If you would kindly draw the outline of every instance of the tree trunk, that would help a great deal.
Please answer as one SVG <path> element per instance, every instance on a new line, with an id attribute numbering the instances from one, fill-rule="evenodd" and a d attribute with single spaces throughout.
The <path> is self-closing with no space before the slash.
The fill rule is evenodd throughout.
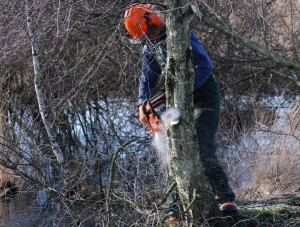
<path id="1" fill-rule="evenodd" d="M 34 72 L 34 82 L 37 99 L 38 101 L 39 111 L 41 115 L 43 123 L 48 135 L 52 149 L 54 155 L 58 163 L 61 164 L 64 160 L 64 156 L 63 158 L 62 152 L 55 138 L 55 134 L 52 129 L 51 124 L 49 120 L 49 115 L 46 106 L 46 102 L 43 95 L 42 86 L 41 73 L 39 60 L 38 45 L 35 36 L 34 30 L 32 26 L 32 20 L 31 13 L 30 9 L 28 5 L 28 1 L 26 1 L 26 9 L 27 25 L 29 36 L 30 36 L 32 52 L 32 56 Z"/>
<path id="2" fill-rule="evenodd" d="M 214 200 L 213 195 L 205 179 L 202 164 L 200 160 L 200 156 L 195 127 L 193 103 L 193 99 L 194 75 L 192 70 L 189 28 L 189 24 L 191 19 L 188 15 L 189 9 L 187 1 L 178 1 L 166 0 L 168 8 L 168 12 L 166 16 L 167 34 L 168 39 L 167 44 L 168 48 L 167 52 L 166 79 L 166 85 L 167 107 L 176 106 L 180 109 L 181 117 L 179 123 L 170 127 L 167 132 L 169 151 L 171 172 L 177 184 L 177 188 L 182 205 L 189 223 L 193 220 L 195 222 L 201 218 L 207 218 L 214 214 Z"/>
<path id="3" fill-rule="evenodd" d="M 53 182 L 49 189 L 51 193 L 57 196 L 61 196 L 62 184 L 62 176 L 63 172 L 62 165 L 64 161 L 64 157 L 61 149 L 58 143 L 57 144 L 55 133 L 52 126 L 53 124 L 49 119 L 49 110 L 47 110 L 46 101 L 45 101 L 42 89 L 42 78 L 40 66 L 39 59 L 38 45 L 35 36 L 34 29 L 32 26 L 32 20 L 31 11 L 28 4 L 28 1 L 26 0 L 25 11 L 26 11 L 27 27 L 31 42 L 32 53 L 32 57 L 34 72 L 34 82 L 36 95 L 38 102 L 39 111 L 51 145 L 53 156 L 56 158 L 51 158 L 52 170 L 51 174 L 53 178 Z"/>

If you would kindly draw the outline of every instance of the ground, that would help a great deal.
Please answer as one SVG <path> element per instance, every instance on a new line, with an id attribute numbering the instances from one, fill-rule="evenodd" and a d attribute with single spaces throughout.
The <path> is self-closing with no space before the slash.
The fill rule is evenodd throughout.
<path id="1" fill-rule="evenodd" d="M 78 226 L 78 222 L 82 226 L 94 227 L 97 226 L 104 226 L 97 224 L 102 222 L 113 223 L 108 226 L 129 226 L 136 227 L 160 226 L 159 215 L 151 215 L 153 222 L 149 221 L 149 217 L 132 213 L 130 205 L 126 205 L 127 212 L 112 211 L 111 215 L 115 219 L 106 220 L 105 212 L 101 209 L 102 205 L 95 207 L 86 205 L 84 201 L 78 201 L 79 206 L 75 206 L 75 202 L 71 207 L 79 212 L 77 216 L 70 216 L 68 210 L 57 209 L 54 203 L 51 209 L 44 210 L 42 204 L 38 202 L 37 194 L 32 194 L 31 198 L 28 197 L 29 194 L 20 194 L 19 196 L 8 200 L 2 200 L 0 204 L 0 226 L 10 227 L 23 226 L 21 227 L 46 226 L 52 227 L 55 226 Z M 266 200 L 244 200 L 238 199 L 237 201 L 239 208 L 238 214 L 224 217 L 212 218 L 205 224 L 193 225 L 198 227 L 257 227 L 300 227 L 300 193 L 294 193 Z M 167 224 L 164 226 L 184 226 L 182 222 L 178 225 L 171 225 Z M 124 206 L 124 204 L 119 204 L 116 208 Z M 72 223 L 72 225 L 65 225 L 62 223 Z"/>
<path id="2" fill-rule="evenodd" d="M 238 222 L 233 226 L 270 226 L 274 227 L 278 226 L 288 226 L 290 227 L 295 226 L 300 226 L 300 193 L 296 194 L 290 194 L 284 195 L 278 198 L 274 198 L 266 200 L 259 200 L 255 201 L 243 200 L 238 201 L 240 207 L 239 212 Z"/>
<path id="3" fill-rule="evenodd" d="M 230 215 L 224 217 L 214 218 L 210 219 L 207 224 L 196 225 L 194 226 L 205 227 L 269 227 L 300 227 L 300 193 L 296 194 L 290 194 L 282 196 L 278 198 L 274 198 L 266 200 L 258 200 L 254 201 L 248 200 L 242 200 L 240 199 L 236 201 L 239 205 L 239 213 Z M 165 226 L 185 226 L 182 224 L 173 224 L 166 223 Z"/>

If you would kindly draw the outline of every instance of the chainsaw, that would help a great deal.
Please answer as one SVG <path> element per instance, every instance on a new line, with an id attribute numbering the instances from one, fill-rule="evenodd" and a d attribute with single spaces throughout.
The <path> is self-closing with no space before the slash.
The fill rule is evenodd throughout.
<path id="1" fill-rule="evenodd" d="M 153 133 L 157 132 L 162 129 L 163 126 L 167 124 L 174 124 L 178 123 L 180 115 L 178 108 L 174 107 L 167 109 L 166 107 L 165 100 L 166 102 L 165 96 L 163 90 L 162 90 L 158 88 L 155 88 L 151 90 L 146 94 L 146 98 L 143 103 L 143 111 L 147 119 L 148 123 L 148 129 L 147 133 Z"/>

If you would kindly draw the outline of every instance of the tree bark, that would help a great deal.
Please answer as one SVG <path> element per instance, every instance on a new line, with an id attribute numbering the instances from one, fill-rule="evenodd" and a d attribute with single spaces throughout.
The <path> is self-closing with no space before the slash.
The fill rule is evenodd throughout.
<path id="1" fill-rule="evenodd" d="M 179 1 L 165 0 L 168 7 L 168 12 L 166 16 L 167 34 L 167 44 L 168 48 L 167 52 L 166 77 L 166 85 L 167 107 L 176 106 L 180 109 L 181 117 L 179 123 L 170 127 L 167 132 L 169 151 L 171 172 L 177 184 L 177 188 L 179 195 L 188 223 L 192 223 L 201 218 L 207 218 L 214 214 L 214 198 L 204 176 L 203 166 L 201 162 L 195 127 L 193 101 L 194 79 L 193 68 L 191 62 L 190 35 L 189 26 L 191 18 L 188 14 L 189 8 L 186 1 Z"/>

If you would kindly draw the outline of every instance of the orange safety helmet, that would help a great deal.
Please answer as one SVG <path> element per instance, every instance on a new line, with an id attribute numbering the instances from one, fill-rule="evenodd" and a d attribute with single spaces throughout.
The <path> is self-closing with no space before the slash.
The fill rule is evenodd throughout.
<path id="1" fill-rule="evenodd" d="M 124 21 L 125 27 L 130 37 L 135 40 L 141 40 L 145 37 L 146 33 L 154 27 L 161 27 L 163 24 L 163 22 L 159 16 L 155 13 L 153 11 L 150 4 L 131 4 L 133 5 L 129 6 L 125 13 Z"/>

